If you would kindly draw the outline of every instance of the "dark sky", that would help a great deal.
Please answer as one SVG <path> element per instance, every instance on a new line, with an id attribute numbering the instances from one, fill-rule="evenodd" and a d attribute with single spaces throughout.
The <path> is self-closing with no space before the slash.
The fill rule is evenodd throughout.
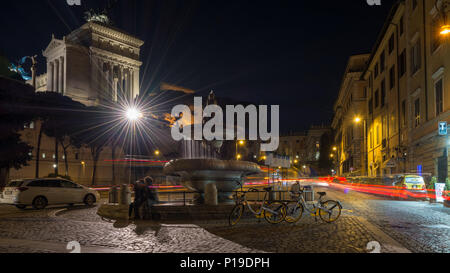
<path id="1" fill-rule="evenodd" d="M 313 124 L 329 124 L 333 115 L 332 106 L 336 97 L 347 60 L 350 55 L 370 52 L 394 0 L 382 0 L 382 6 L 369 6 L 365 0 L 310 0 L 274 1 L 250 0 L 119 0 L 112 13 L 115 26 L 137 36 L 146 42 L 142 50 L 141 59 L 144 63 L 141 74 L 144 80 L 142 90 L 153 89 L 161 80 L 185 86 L 205 94 L 212 89 L 221 97 L 228 97 L 258 104 L 281 105 L 281 131 L 303 131 Z M 11 61 L 27 55 L 41 53 L 47 46 L 53 33 L 59 38 L 82 25 L 84 11 L 88 8 L 104 7 L 107 1 L 82 0 L 82 7 L 69 7 L 64 0 L 10 0 L 2 2 L 0 13 L 0 49 Z M 45 68 L 41 60 L 40 71 Z"/>

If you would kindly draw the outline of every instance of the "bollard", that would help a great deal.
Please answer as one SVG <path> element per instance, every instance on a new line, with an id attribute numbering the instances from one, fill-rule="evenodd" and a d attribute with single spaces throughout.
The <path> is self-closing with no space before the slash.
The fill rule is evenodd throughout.
<path id="1" fill-rule="evenodd" d="M 118 190 L 116 186 L 114 186 L 110 188 L 109 195 L 109 203 L 111 204 L 115 204 L 119 203 L 118 196 L 119 198 L 118 194 L 119 194 Z"/>
<path id="2" fill-rule="evenodd" d="M 211 184 L 207 184 L 205 190 L 205 204 L 207 205 L 214 206 L 218 205 L 218 193 L 217 188 L 215 183 L 209 183 Z"/>
<path id="3" fill-rule="evenodd" d="M 121 186 L 120 191 L 120 204 L 123 205 L 130 205 L 131 203 L 131 193 L 130 189 L 128 185 L 125 184 Z"/>
<path id="4" fill-rule="evenodd" d="M 269 196 L 269 201 L 275 201 L 277 200 L 276 196 L 276 192 L 274 191 L 274 187 L 272 186 L 270 191 L 268 192 Z"/>

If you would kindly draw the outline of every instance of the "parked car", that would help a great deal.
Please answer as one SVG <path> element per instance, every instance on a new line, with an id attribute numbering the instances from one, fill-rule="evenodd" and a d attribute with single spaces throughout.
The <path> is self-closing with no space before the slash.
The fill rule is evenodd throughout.
<path id="1" fill-rule="evenodd" d="M 14 205 L 20 209 L 24 209 L 28 206 L 31 206 L 36 209 L 43 209 L 49 205 L 58 205 L 67 204 L 71 205 L 83 203 L 89 206 L 91 206 L 97 202 L 100 198 L 98 192 L 94 190 L 65 179 L 55 178 L 49 179 L 35 179 L 15 180 L 8 184 L 0 195 L 0 204 L 5 204 Z"/>
<path id="2" fill-rule="evenodd" d="M 412 197 L 422 199 L 427 199 L 427 190 L 425 182 L 423 177 L 418 175 L 401 175 L 396 177 L 395 182 L 393 182 L 393 186 L 399 189 L 401 189 L 408 192 L 410 197 Z"/>

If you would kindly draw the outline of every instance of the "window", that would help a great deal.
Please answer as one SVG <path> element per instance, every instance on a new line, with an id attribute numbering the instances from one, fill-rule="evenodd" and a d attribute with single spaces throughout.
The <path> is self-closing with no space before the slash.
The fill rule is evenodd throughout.
<path id="1" fill-rule="evenodd" d="M 394 35 L 393 33 L 390 37 L 389 42 L 389 54 L 390 54 L 394 51 L 395 45 Z"/>
<path id="2" fill-rule="evenodd" d="M 443 81 L 441 78 L 435 85 L 436 106 L 436 116 L 439 116 L 442 112 L 443 114 Z"/>
<path id="3" fill-rule="evenodd" d="M 385 106 L 386 94 L 386 86 L 384 78 L 381 83 L 381 107 L 384 107 Z"/>
<path id="4" fill-rule="evenodd" d="M 378 63 L 375 64 L 374 73 L 374 77 L 377 78 L 379 74 L 379 67 Z"/>
<path id="5" fill-rule="evenodd" d="M 417 127 L 420 125 L 420 99 L 416 99 L 415 102 L 414 110 L 415 116 L 414 114 L 415 122 L 414 124 L 416 128 Z"/>
<path id="6" fill-rule="evenodd" d="M 391 114 L 390 121 L 391 125 L 390 123 L 390 128 L 392 128 L 392 133 L 397 133 L 397 128 L 398 130 L 397 126 L 396 113 L 394 110 Z"/>
<path id="7" fill-rule="evenodd" d="M 389 75 L 390 75 L 389 78 L 389 83 L 390 89 L 393 89 L 395 86 L 395 65 L 393 65 L 390 70 Z"/>
<path id="8" fill-rule="evenodd" d="M 384 72 L 385 68 L 385 51 L 383 51 L 380 56 L 380 73 Z"/>
<path id="9" fill-rule="evenodd" d="M 33 122 L 29 122 L 31 123 L 28 123 L 24 125 L 24 129 L 35 129 L 35 123 Z"/>
<path id="10" fill-rule="evenodd" d="M 46 154 L 44 153 L 42 153 L 42 158 L 45 159 L 46 158 Z"/>
<path id="11" fill-rule="evenodd" d="M 399 27 L 400 29 L 400 36 L 403 35 L 404 31 L 404 17 L 403 15 L 400 19 Z"/>
<path id="12" fill-rule="evenodd" d="M 372 97 L 369 101 L 368 110 L 369 108 L 369 114 L 372 115 L 373 113 L 373 101 Z"/>
<path id="13" fill-rule="evenodd" d="M 61 186 L 64 188 L 77 188 L 79 187 L 75 184 L 69 181 L 61 180 Z"/>
<path id="14" fill-rule="evenodd" d="M 416 73 L 421 67 L 421 50 L 420 39 L 411 49 L 411 69 L 412 75 Z"/>
<path id="15" fill-rule="evenodd" d="M 412 10 L 415 10 L 417 8 L 418 2 L 417 0 L 412 0 Z"/>
<path id="16" fill-rule="evenodd" d="M 376 127 L 376 144 L 379 145 L 381 141 L 380 140 L 380 127 L 378 124 Z"/>
<path id="17" fill-rule="evenodd" d="M 402 102 L 402 109 L 401 107 L 402 115 L 402 122 L 403 126 L 406 126 L 406 102 L 404 99 Z"/>
<path id="18" fill-rule="evenodd" d="M 375 93 L 375 108 L 378 108 L 379 104 L 379 93 L 378 89 Z"/>
<path id="19" fill-rule="evenodd" d="M 403 52 L 400 54 L 398 63 L 399 67 L 398 69 L 399 71 L 399 78 L 401 78 L 406 72 L 406 52 L 404 49 Z"/>

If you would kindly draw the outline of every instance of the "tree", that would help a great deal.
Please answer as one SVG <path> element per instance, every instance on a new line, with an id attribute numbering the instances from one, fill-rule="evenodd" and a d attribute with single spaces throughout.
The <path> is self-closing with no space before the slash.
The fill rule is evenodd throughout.
<path id="1" fill-rule="evenodd" d="M 97 167 L 100 156 L 106 146 L 112 143 L 114 136 L 111 132 L 111 112 L 101 107 L 86 107 L 84 111 L 80 115 L 76 124 L 74 124 L 75 133 L 71 135 L 73 145 L 76 147 L 81 147 L 85 146 L 89 148 L 93 162 L 93 168 L 91 184 L 94 185 L 96 184 Z"/>
<path id="2" fill-rule="evenodd" d="M 79 118 L 80 114 L 85 109 L 84 105 L 58 93 L 50 92 L 45 92 L 40 97 L 41 104 L 49 104 L 42 114 L 43 123 L 41 128 L 46 135 L 55 139 L 55 175 L 58 176 L 59 164 L 59 146 L 61 146 L 63 150 L 65 166 L 65 175 L 68 176 L 68 169 L 69 171 L 67 152 L 71 145 L 70 137 L 76 132 L 73 125 Z"/>
<path id="3" fill-rule="evenodd" d="M 19 169 L 27 164 L 31 159 L 30 153 L 33 148 L 26 143 L 21 141 L 19 131 L 23 130 L 24 126 L 34 120 L 36 116 L 32 106 L 34 94 L 34 89 L 30 86 L 17 81 L 0 76 L 0 188 L 4 187 L 8 180 L 10 168 Z"/>
<path id="4" fill-rule="evenodd" d="M 58 176 L 59 164 L 59 148 L 60 144 L 63 149 L 65 165 L 65 174 L 68 175 L 67 149 L 71 146 L 70 137 L 75 131 L 75 130 L 72 124 L 79 118 L 79 113 L 84 110 L 84 105 L 58 93 L 54 92 L 40 92 L 36 94 L 34 102 L 37 114 L 41 123 L 37 147 L 37 154 L 40 155 L 40 149 L 42 136 L 43 132 L 46 135 L 55 139 L 54 151 L 55 155 L 55 175 Z M 36 159 L 36 178 L 39 178 L 39 155 Z"/>

